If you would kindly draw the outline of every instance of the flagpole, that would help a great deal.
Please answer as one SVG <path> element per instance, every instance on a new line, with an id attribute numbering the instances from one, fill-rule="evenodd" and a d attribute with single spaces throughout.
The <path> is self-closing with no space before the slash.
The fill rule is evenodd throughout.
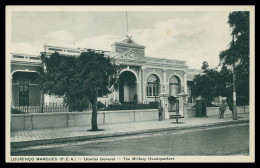
<path id="1" fill-rule="evenodd" d="M 126 13 L 126 17 L 127 29 L 127 36 L 128 34 L 128 21 L 127 10 Z"/>

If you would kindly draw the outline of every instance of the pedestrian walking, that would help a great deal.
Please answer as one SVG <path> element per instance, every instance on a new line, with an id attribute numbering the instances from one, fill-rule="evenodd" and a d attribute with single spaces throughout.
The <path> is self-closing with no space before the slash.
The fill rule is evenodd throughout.
<path id="1" fill-rule="evenodd" d="M 220 117 L 218 118 L 224 118 L 224 113 L 226 109 L 226 105 L 224 101 L 222 101 L 222 103 L 220 107 L 219 108 Z"/>
<path id="2" fill-rule="evenodd" d="M 158 107 L 159 121 L 162 121 L 162 117 L 163 107 L 161 105 L 160 103 Z"/>

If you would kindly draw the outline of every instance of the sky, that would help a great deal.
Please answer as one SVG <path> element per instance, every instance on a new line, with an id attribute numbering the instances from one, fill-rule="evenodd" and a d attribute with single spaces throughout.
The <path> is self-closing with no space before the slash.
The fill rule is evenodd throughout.
<path id="1" fill-rule="evenodd" d="M 146 46 L 145 50 L 146 56 L 152 57 L 163 58 L 178 60 L 185 60 L 187 65 L 190 68 L 200 69 L 203 61 L 207 61 L 210 67 L 213 68 L 217 66 L 219 62 L 219 53 L 223 50 L 227 49 L 231 39 L 231 29 L 227 23 L 228 19 L 228 14 L 232 11 L 128 11 L 128 33 L 127 32 L 126 11 L 13 11 L 11 14 L 11 53 L 18 53 L 38 55 L 44 50 L 44 44 L 76 48 L 90 48 L 110 51 L 113 43 L 117 41 L 123 41 L 127 33 L 136 43 Z"/>

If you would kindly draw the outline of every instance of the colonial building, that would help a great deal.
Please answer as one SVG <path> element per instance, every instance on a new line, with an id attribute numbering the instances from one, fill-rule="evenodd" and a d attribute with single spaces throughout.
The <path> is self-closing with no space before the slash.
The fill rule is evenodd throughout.
<path id="1" fill-rule="evenodd" d="M 129 102 L 138 100 L 138 102 L 155 101 L 159 99 L 159 94 L 163 93 L 167 93 L 171 95 L 176 96 L 182 91 L 188 94 L 188 101 L 192 103 L 191 94 L 192 94 L 191 87 L 192 81 L 195 75 L 201 72 L 201 70 L 189 69 L 185 61 L 150 57 L 145 55 L 145 46 L 135 43 L 132 39 L 127 36 L 126 40 L 112 44 L 112 51 L 104 51 L 105 55 L 112 57 L 120 66 L 120 73 L 119 77 L 120 81 L 119 90 L 114 92 L 113 93 L 103 97 L 99 97 L 99 100 L 105 103 L 112 101 Z M 12 53 L 11 67 L 12 85 L 12 105 L 25 106 L 37 105 L 41 102 L 61 102 L 64 100 L 56 96 L 42 95 L 38 84 L 35 78 L 37 75 L 37 68 L 43 65 L 39 56 L 35 56 Z M 73 48 L 67 48 L 55 46 L 44 45 L 44 50 L 48 56 L 49 55 L 55 52 L 55 51 L 61 54 L 76 56 L 87 49 Z M 102 50 L 96 50 L 97 52 Z"/>

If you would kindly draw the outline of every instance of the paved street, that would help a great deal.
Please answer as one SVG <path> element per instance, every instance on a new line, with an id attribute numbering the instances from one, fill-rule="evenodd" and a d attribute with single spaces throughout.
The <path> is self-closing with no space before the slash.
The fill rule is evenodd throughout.
<path id="1" fill-rule="evenodd" d="M 12 153 L 13 156 L 85 156 L 90 155 L 94 156 L 115 155 L 171 155 L 175 156 L 182 155 L 224 155 L 249 155 L 249 127 L 248 123 L 239 123 L 235 124 L 218 126 L 213 126 L 205 128 L 195 128 L 179 130 L 174 130 L 154 133 L 150 133 L 128 136 L 108 138 L 104 138 L 93 140 L 73 142 L 67 143 L 46 145 L 33 147 L 29 150 Z"/>

